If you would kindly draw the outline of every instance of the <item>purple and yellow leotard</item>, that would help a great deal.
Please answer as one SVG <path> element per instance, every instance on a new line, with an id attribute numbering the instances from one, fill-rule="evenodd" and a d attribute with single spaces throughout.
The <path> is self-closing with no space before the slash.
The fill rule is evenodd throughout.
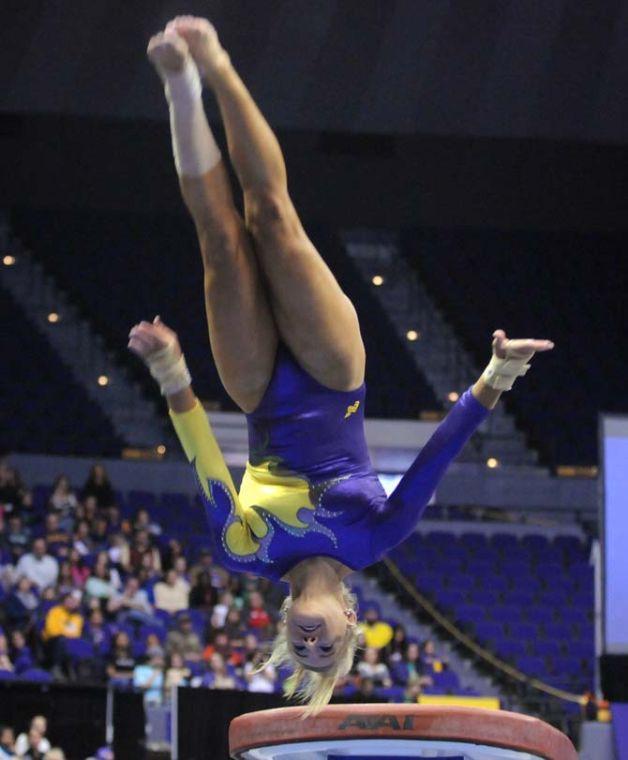
<path id="1" fill-rule="evenodd" d="M 371 465 L 364 435 L 365 386 L 349 392 L 334 391 L 321 385 L 303 370 L 285 347 L 280 346 L 272 378 L 258 409 L 248 415 L 249 459 L 238 494 L 201 405 L 183 414 L 170 414 L 188 460 L 192 463 L 206 511 L 216 560 L 232 571 L 247 571 L 275 580 L 281 580 L 292 567 L 309 556 L 328 556 L 357 571 L 377 561 L 384 553 L 405 539 L 414 529 L 445 470 L 489 412 L 469 391 L 463 394 L 434 433 L 388 499 Z"/>

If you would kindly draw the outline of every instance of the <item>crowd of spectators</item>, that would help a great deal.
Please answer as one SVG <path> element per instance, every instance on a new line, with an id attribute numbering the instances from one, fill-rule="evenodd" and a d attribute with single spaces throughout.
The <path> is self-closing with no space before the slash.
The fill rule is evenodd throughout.
<path id="1" fill-rule="evenodd" d="M 161 704 L 175 684 L 222 689 L 244 689 L 256 692 L 279 692 L 286 673 L 262 667 L 276 630 L 283 589 L 249 574 L 231 574 L 214 563 L 209 549 L 202 549 L 197 556 L 188 556 L 180 539 L 167 533 L 142 504 L 126 506 L 123 514 L 116 501 L 116 493 L 103 466 L 95 464 L 82 488 L 76 491 L 65 475 L 58 476 L 44 510 L 35 508 L 32 495 L 15 470 L 0 460 L 0 679 L 109 682 L 116 686 L 143 689 L 147 703 Z M 403 628 L 381 620 L 376 605 L 365 609 L 354 670 L 338 685 L 339 696 L 415 701 L 422 688 L 432 684 L 432 674 L 447 666 L 435 656 L 432 642 L 409 641 Z"/>
<path id="2" fill-rule="evenodd" d="M 27 730 L 16 735 L 15 729 L 7 724 L 0 725 L 0 760 L 7 760 L 15 758 L 22 760 L 65 760 L 65 755 L 62 749 L 52 746 L 46 735 L 48 726 L 46 717 L 42 715 L 36 715 L 31 720 Z"/>

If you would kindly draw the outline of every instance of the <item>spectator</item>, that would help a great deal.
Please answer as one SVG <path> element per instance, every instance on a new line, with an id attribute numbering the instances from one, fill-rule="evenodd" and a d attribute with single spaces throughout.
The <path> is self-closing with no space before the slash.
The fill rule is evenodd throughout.
<path id="1" fill-rule="evenodd" d="M 49 551 L 54 555 L 58 557 L 64 557 L 68 555 L 71 538 L 70 534 L 63 530 L 60 526 L 59 521 L 59 517 L 53 513 L 48 513 L 45 518 L 45 529 L 44 534 Z"/>
<path id="2" fill-rule="evenodd" d="M 236 689 L 238 685 L 234 676 L 227 671 L 227 667 L 223 657 L 219 652 L 214 652 L 210 659 L 210 670 L 208 675 L 207 684 L 211 689 Z"/>
<path id="3" fill-rule="evenodd" d="M 115 685 L 129 685 L 133 678 L 133 674 L 137 663 L 132 653 L 129 636 L 125 631 L 120 631 L 115 635 L 112 650 L 107 668 L 107 675 Z"/>
<path id="4" fill-rule="evenodd" d="M 435 646 L 433 641 L 428 639 L 423 643 L 422 650 L 422 660 L 425 667 L 426 665 L 427 672 L 438 672 L 442 671 L 444 663 L 439 657 L 436 652 Z"/>
<path id="5" fill-rule="evenodd" d="M 133 685 L 137 688 L 144 690 L 144 703 L 148 705 L 157 705 L 162 703 L 162 692 L 164 685 L 164 663 L 163 654 L 153 653 L 146 664 L 136 665 L 133 672 Z"/>
<path id="6" fill-rule="evenodd" d="M 80 520 L 77 525 L 74 536 L 73 547 L 78 551 L 80 555 L 84 557 L 93 553 L 95 547 L 90 535 L 90 531 L 89 522 L 86 520 Z"/>
<path id="7" fill-rule="evenodd" d="M 212 624 L 213 628 L 219 629 L 224 627 L 229 610 L 234 603 L 234 597 L 230 591 L 225 591 L 220 595 L 218 604 L 213 608 L 211 624 Z"/>
<path id="8" fill-rule="evenodd" d="M 12 728 L 6 725 L 0 725 L 0 760 L 9 760 L 15 757 L 15 741 L 14 732 Z"/>
<path id="9" fill-rule="evenodd" d="M 16 571 L 17 575 L 24 575 L 41 590 L 49 586 L 54 586 L 56 583 L 59 569 L 57 560 L 47 553 L 47 548 L 46 541 L 42 538 L 36 538 L 32 544 L 31 552 L 26 554 L 21 557 L 16 567 Z"/>
<path id="10" fill-rule="evenodd" d="M 59 568 L 59 574 L 57 584 L 57 592 L 60 596 L 70 592 L 75 589 L 74 580 L 72 576 L 72 569 L 69 561 L 65 560 L 60 563 Z"/>
<path id="11" fill-rule="evenodd" d="M 154 633 L 150 633 L 146 638 L 146 653 L 147 657 L 159 656 L 163 659 L 165 656 L 165 652 L 164 648 L 161 643 L 159 637 Z"/>
<path id="12" fill-rule="evenodd" d="M 376 686 L 387 688 L 393 686 L 388 667 L 383 663 L 379 661 L 379 650 L 373 647 L 369 647 L 365 650 L 363 660 L 359 662 L 357 667 L 358 673 L 361 679 L 371 679 Z"/>
<path id="13" fill-rule="evenodd" d="M 268 628 L 271 623 L 271 619 L 265 608 L 263 598 L 259 591 L 253 591 L 249 596 L 249 609 L 247 619 L 248 626 L 253 629 L 260 630 Z"/>
<path id="14" fill-rule="evenodd" d="M 20 576 L 13 590 L 7 598 L 4 604 L 5 613 L 10 624 L 22 628 L 26 628 L 31 624 L 34 615 L 39 605 L 39 598 L 33 589 L 34 584 L 25 576 Z"/>
<path id="15" fill-rule="evenodd" d="M 11 634 L 11 655 L 15 669 L 19 673 L 36 666 L 35 660 L 29 646 L 28 646 L 23 632 L 18 629 L 14 629 Z"/>
<path id="16" fill-rule="evenodd" d="M 91 523 L 90 537 L 97 550 L 100 551 L 107 548 L 109 536 L 109 529 L 108 522 L 105 516 L 101 514 L 98 514 Z"/>
<path id="17" fill-rule="evenodd" d="M 95 496 L 86 496 L 77 509 L 77 515 L 80 519 L 84 519 L 88 524 L 91 527 L 98 515 L 99 509 L 97 500 Z"/>
<path id="18" fill-rule="evenodd" d="M 193 629 L 191 618 L 188 613 L 182 613 L 177 620 L 177 629 L 169 632 L 166 641 L 166 650 L 169 655 L 177 653 L 181 655 L 186 661 L 200 661 L 203 654 L 203 649 L 198 635 Z"/>
<path id="19" fill-rule="evenodd" d="M 0 505 L 4 505 L 4 511 L 9 513 L 14 512 L 18 513 L 32 505 L 32 498 L 28 490 L 23 483 L 17 469 L 9 466 L 3 459 L 0 463 Z"/>
<path id="20" fill-rule="evenodd" d="M 171 569 L 165 575 L 164 580 L 155 584 L 154 589 L 155 607 L 173 614 L 185 609 L 189 609 L 189 583 L 177 575 L 176 569 Z"/>
<path id="21" fill-rule="evenodd" d="M 129 623 L 137 625 L 145 624 L 152 625 L 160 625 L 159 621 L 153 616 L 153 609 L 148 599 L 147 593 L 140 588 L 138 579 L 130 575 L 127 580 L 122 593 L 117 593 L 110 597 L 107 606 L 109 612 L 116 615 L 118 623 Z"/>
<path id="22" fill-rule="evenodd" d="M 83 628 L 84 620 L 82 615 L 79 611 L 79 607 L 81 595 L 80 591 L 74 591 L 64 596 L 61 603 L 52 607 L 47 613 L 42 637 L 46 644 L 48 661 L 52 663 L 58 676 L 67 674 L 68 658 L 65 646 L 66 639 L 80 638 Z"/>
<path id="23" fill-rule="evenodd" d="M 185 556 L 175 557 L 173 568 L 177 574 L 178 577 L 182 579 L 190 586 L 188 567 L 187 560 Z"/>
<path id="24" fill-rule="evenodd" d="M 76 547 L 71 547 L 69 555 L 69 561 L 72 581 L 75 587 L 83 588 L 90 574 L 90 570 L 85 564 L 82 556 L 80 552 Z"/>
<path id="25" fill-rule="evenodd" d="M 17 513 L 10 513 L 8 519 L 8 527 L 5 536 L 4 543 L 11 553 L 12 562 L 17 562 L 22 555 L 26 552 L 31 540 L 31 533 L 30 529 L 24 526 L 22 516 Z"/>
<path id="26" fill-rule="evenodd" d="M 211 643 L 206 646 L 203 652 L 203 659 L 209 663 L 213 654 L 217 652 L 222 656 L 225 661 L 234 664 L 237 662 L 237 658 L 234 658 L 234 653 L 231 647 L 231 643 L 227 635 L 224 630 L 212 631 L 211 639 Z"/>
<path id="27" fill-rule="evenodd" d="M 93 645 L 95 653 L 99 656 L 105 656 L 109 654 L 111 647 L 111 635 L 109 627 L 105 623 L 103 612 L 98 608 L 91 610 L 85 629 L 83 637 Z"/>
<path id="28" fill-rule="evenodd" d="M 21 733 L 17 738 L 15 745 L 15 750 L 19 757 L 25 756 L 29 758 L 28 752 L 32 742 L 31 736 L 31 732 L 36 732 L 38 738 L 35 747 L 36 751 L 40 753 L 40 757 L 50 750 L 50 743 L 46 737 L 47 729 L 47 720 L 45 716 L 41 715 L 36 715 L 31 720 L 28 733 Z"/>
<path id="29" fill-rule="evenodd" d="M 406 631 L 403 625 L 397 624 L 394 629 L 392 640 L 385 646 L 383 651 L 384 660 L 391 664 L 396 663 L 401 661 L 405 655 L 406 649 L 408 644 Z"/>
<path id="30" fill-rule="evenodd" d="M 39 749 L 43 736 L 37 729 L 32 727 L 28 732 L 27 741 L 27 746 L 25 752 L 20 754 L 19 757 L 23 760 L 44 760 L 44 754 Z"/>
<path id="31" fill-rule="evenodd" d="M 78 505 L 78 500 L 70 484 L 69 478 L 66 475 L 62 474 L 57 477 L 53 487 L 53 491 L 49 500 L 49 509 L 54 510 L 55 514 L 59 517 L 61 527 L 66 531 L 71 531 L 73 527 L 76 512 Z"/>
<path id="32" fill-rule="evenodd" d="M 190 589 L 189 603 L 189 607 L 208 611 L 213 608 L 217 600 L 217 594 L 216 590 L 211 583 L 211 579 L 208 572 L 204 572 L 197 575 L 197 579 L 195 585 Z"/>
<path id="33" fill-rule="evenodd" d="M 164 553 L 162 563 L 163 570 L 166 571 L 174 567 L 177 559 L 184 556 L 183 548 L 179 540 L 175 538 L 170 538 Z"/>
<path id="34" fill-rule="evenodd" d="M 202 549 L 199 555 L 199 560 L 190 570 L 189 574 L 191 583 L 195 584 L 198 574 L 204 572 L 208 572 L 210 576 L 212 584 L 217 590 L 226 589 L 229 582 L 229 575 L 227 571 L 218 565 L 214 564 L 211 552 L 207 549 Z"/>
<path id="35" fill-rule="evenodd" d="M 136 513 L 133 527 L 134 531 L 146 531 L 150 536 L 155 537 L 162 535 L 162 527 L 151 519 L 149 511 L 144 508 L 140 508 Z"/>
<path id="36" fill-rule="evenodd" d="M 174 686 L 188 685 L 191 674 L 189 668 L 186 667 L 182 655 L 177 652 L 173 652 L 170 657 L 169 665 L 166 671 L 165 684 L 165 688 L 168 692 Z"/>
<path id="37" fill-rule="evenodd" d="M 389 624 L 380 619 L 378 608 L 371 606 L 365 610 L 364 620 L 360 625 L 364 636 L 365 642 L 367 647 L 372 647 L 376 649 L 380 649 L 386 647 L 391 641 L 393 637 L 393 629 Z"/>
<path id="38" fill-rule="evenodd" d="M 123 519 L 120 508 L 117 504 L 112 504 L 107 508 L 106 513 L 110 533 L 118 533 L 124 535 L 132 531 L 132 530 L 129 520 Z"/>
<path id="39" fill-rule="evenodd" d="M 130 553 L 130 564 L 133 571 L 137 573 L 143 567 L 154 573 L 161 573 L 161 560 L 159 552 L 157 548 L 151 545 L 149 534 L 143 530 L 137 532 Z"/>
<path id="40" fill-rule="evenodd" d="M 424 675 L 424 665 L 422 661 L 420 648 L 418 642 L 410 641 L 408 644 L 405 655 L 402 661 L 398 662 L 393 665 L 393 672 L 397 681 L 402 684 L 410 686 L 415 683 L 419 683 L 420 686 L 431 684 L 432 680 Z"/>
<path id="41" fill-rule="evenodd" d="M 113 566 L 125 573 L 130 572 L 130 548 L 128 542 L 122 533 L 112 533 L 109 538 L 109 544 L 108 553 L 109 559 Z"/>
<path id="42" fill-rule="evenodd" d="M 108 553 L 102 552 L 98 554 L 94 568 L 92 573 L 85 584 L 85 591 L 88 596 L 102 601 L 109 600 L 115 596 L 121 584 L 120 577 L 116 570 L 109 567 Z"/>
<path id="43" fill-rule="evenodd" d="M 233 647 L 239 647 L 243 646 L 244 641 L 247 631 L 247 627 L 242 621 L 240 612 L 236 607 L 232 607 L 229 611 L 225 623 L 224 629 Z M 257 626 L 255 630 L 260 630 Z M 251 624 L 249 618 L 249 626 Z"/>
<path id="44" fill-rule="evenodd" d="M 260 693 L 273 693 L 276 687 L 277 675 L 275 668 L 270 665 L 263 666 L 266 658 L 261 652 L 257 651 L 250 655 L 244 666 L 243 672 L 248 691 Z"/>
<path id="45" fill-rule="evenodd" d="M 83 498 L 91 496 L 95 497 L 98 508 L 106 508 L 115 503 L 115 496 L 107 473 L 104 467 L 100 464 L 95 464 L 91 469 L 88 477 L 84 485 L 82 493 Z"/>

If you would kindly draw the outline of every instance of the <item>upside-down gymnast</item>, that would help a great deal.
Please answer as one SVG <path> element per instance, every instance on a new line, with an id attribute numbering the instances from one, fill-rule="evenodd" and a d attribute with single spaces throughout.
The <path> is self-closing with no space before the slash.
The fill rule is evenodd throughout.
<path id="1" fill-rule="evenodd" d="M 526 373 L 533 353 L 554 347 L 546 340 L 508 340 L 503 330 L 494 332 L 491 361 L 481 377 L 455 404 L 388 499 L 370 463 L 364 436 L 365 354 L 355 310 L 304 231 L 288 193 L 285 164 L 277 140 L 232 65 L 211 24 L 202 18 L 177 17 L 149 41 L 148 55 L 162 79 L 169 108 L 174 157 L 182 194 L 196 227 L 204 268 L 204 291 L 211 348 L 224 388 L 247 416 L 250 456 L 238 494 L 192 384 L 177 337 L 159 318 L 132 327 L 128 346 L 144 360 L 166 397 L 174 427 L 196 475 L 206 511 L 216 558 L 229 570 L 250 572 L 289 584 L 289 594 L 282 605 L 280 627 L 269 662 L 290 665 L 293 672 L 284 685 L 285 693 L 308 703 L 309 713 L 329 702 L 336 680 L 350 670 L 356 645 L 356 604 L 343 578 L 375 562 L 412 532 L 445 470 L 515 378 Z M 244 195 L 244 220 L 236 210 L 225 166 L 205 116 L 201 96 L 203 83 L 215 94 L 225 128 L 229 155 Z"/>

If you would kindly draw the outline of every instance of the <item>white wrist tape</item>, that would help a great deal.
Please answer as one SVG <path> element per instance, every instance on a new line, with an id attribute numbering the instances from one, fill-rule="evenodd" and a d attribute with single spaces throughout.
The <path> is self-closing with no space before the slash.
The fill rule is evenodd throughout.
<path id="1" fill-rule="evenodd" d="M 190 57 L 180 72 L 164 72 L 165 91 L 169 106 L 172 145 L 176 169 L 179 176 L 200 177 L 216 166 L 221 158 L 221 153 L 209 126 L 203 106 L 202 97 L 202 85 L 198 69 Z"/>
<path id="2" fill-rule="evenodd" d="M 501 359 L 494 355 L 491 360 L 483 372 L 482 376 L 487 385 L 497 390 L 505 391 L 511 389 L 517 377 L 524 376 L 527 372 L 531 365 L 527 363 L 527 359 L 507 358 Z"/>
<path id="3" fill-rule="evenodd" d="M 148 356 L 147 363 L 152 376 L 156 379 L 160 386 L 161 392 L 164 396 L 175 394 L 191 385 L 191 376 L 187 367 L 183 353 L 177 359 L 174 347 L 174 341 L 166 347 Z"/>

